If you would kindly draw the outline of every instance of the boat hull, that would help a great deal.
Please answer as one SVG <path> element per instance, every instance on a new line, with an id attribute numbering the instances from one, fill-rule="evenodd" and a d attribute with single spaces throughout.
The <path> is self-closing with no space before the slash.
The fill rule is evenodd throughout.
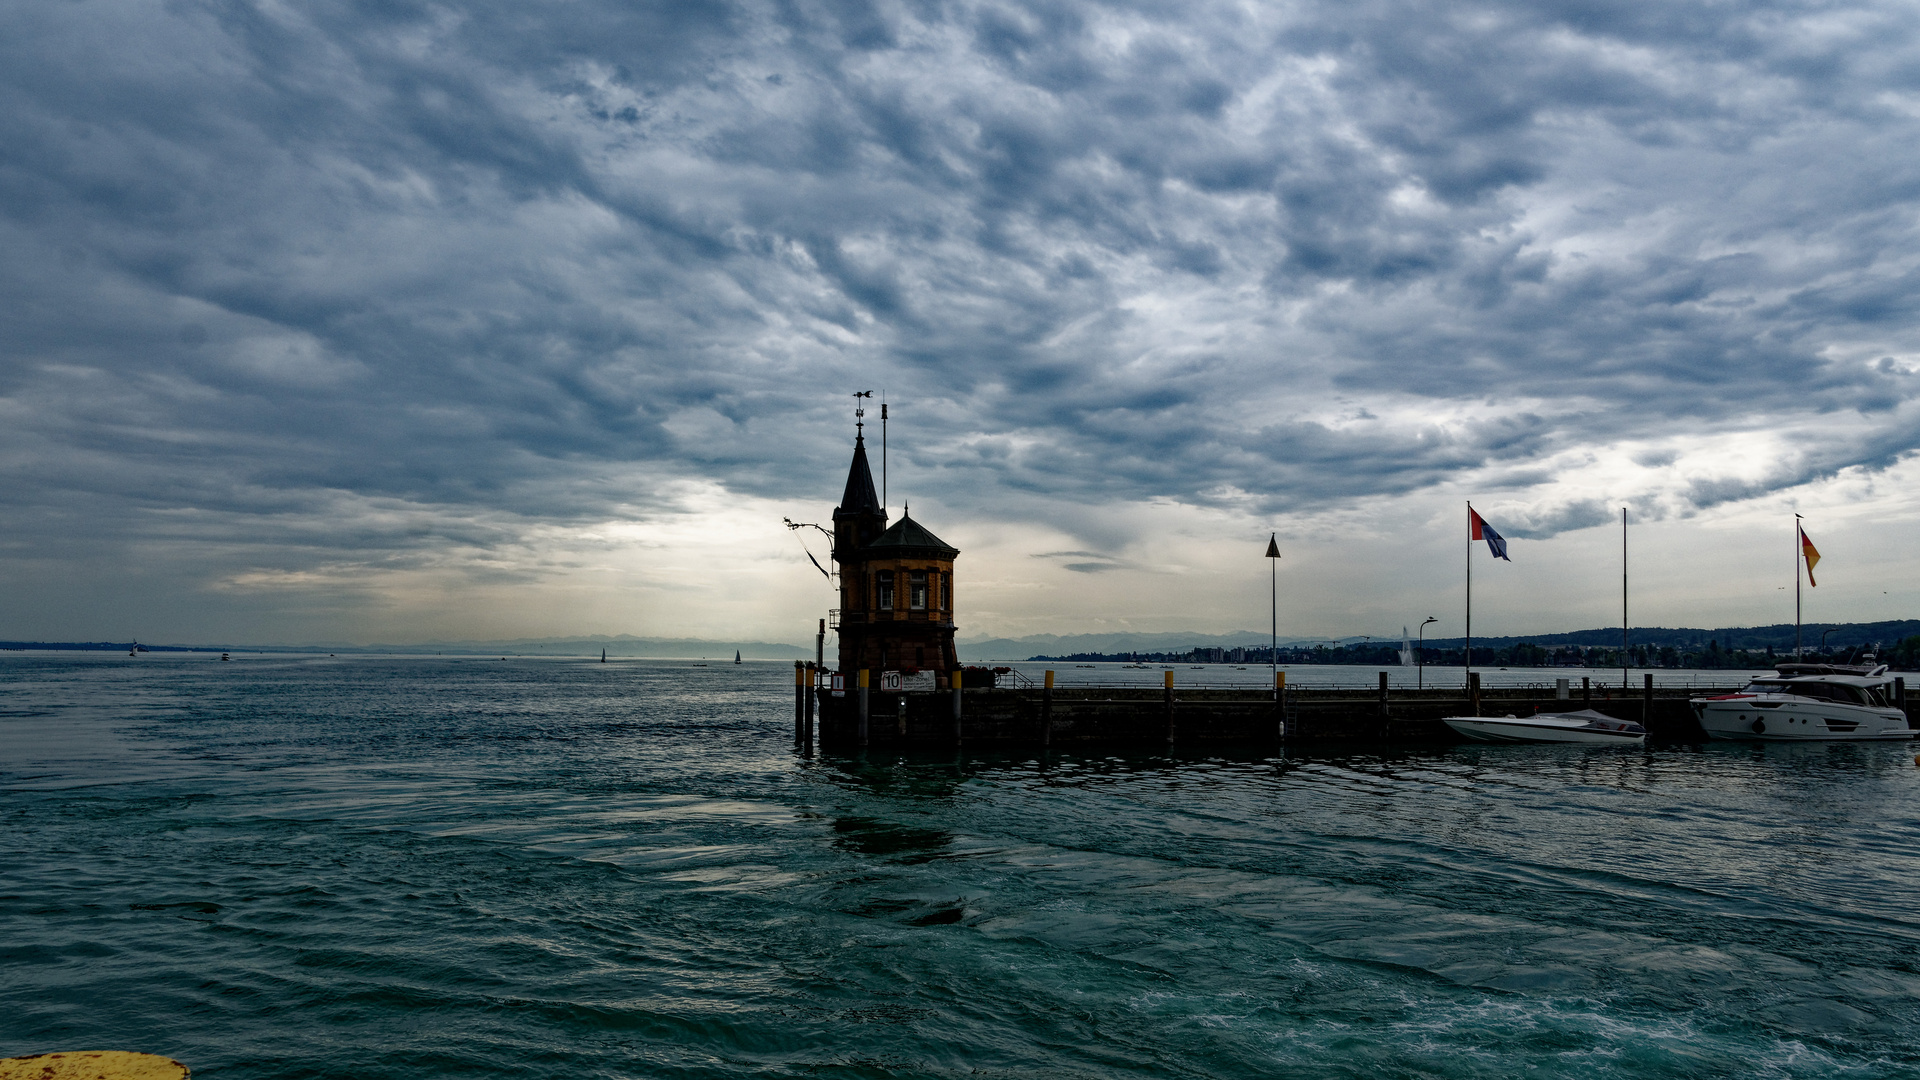
<path id="1" fill-rule="evenodd" d="M 1692 703 L 1702 729 L 1711 740 L 1797 742 L 1802 741 L 1911 741 L 1916 735 L 1902 711 L 1784 695 L 1735 695 L 1726 697 L 1694 699 Z"/>
<path id="2" fill-rule="evenodd" d="M 1613 730 L 1587 724 L 1555 723 L 1551 717 L 1446 717 L 1442 721 L 1458 734 L 1473 741 L 1491 743 L 1548 743 L 1586 745 L 1643 745 L 1646 737 L 1644 728 L 1615 721 L 1621 725 Z"/>

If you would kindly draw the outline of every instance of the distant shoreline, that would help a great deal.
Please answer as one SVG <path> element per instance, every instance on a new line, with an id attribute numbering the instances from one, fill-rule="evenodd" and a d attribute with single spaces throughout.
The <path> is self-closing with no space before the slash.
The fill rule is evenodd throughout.
<path id="1" fill-rule="evenodd" d="M 737 651 L 745 660 L 813 660 L 815 644 L 610 635 L 480 641 L 473 640 L 361 645 L 139 644 L 148 653 L 287 655 L 597 657 L 604 648 L 610 658 L 730 661 Z M 958 643 L 963 663 L 1008 662 L 1266 662 L 1269 636 L 1248 631 L 1219 634 L 1177 631 L 994 638 Z M 1717 629 L 1636 627 L 1629 630 L 1633 667 L 1766 667 L 1793 646 L 1794 628 L 1791 623 Z M 1604 627 L 1565 633 L 1476 637 L 1473 642 L 1475 666 L 1619 668 L 1620 627 Z M 1807 652 L 1823 657 L 1856 652 L 1866 645 L 1878 645 L 1882 662 L 1910 663 L 1920 658 L 1920 619 L 1866 623 L 1805 623 L 1800 633 Z M 1356 635 L 1337 639 L 1285 636 L 1279 640 L 1281 664 L 1375 665 L 1393 662 L 1401 643 L 1396 637 Z M 0 640 L 0 652 L 127 652 L 135 642 Z M 1428 664 L 1459 663 L 1464 657 L 1464 639 L 1430 637 L 1418 644 Z M 837 642 L 828 642 L 828 654 L 837 656 Z"/>

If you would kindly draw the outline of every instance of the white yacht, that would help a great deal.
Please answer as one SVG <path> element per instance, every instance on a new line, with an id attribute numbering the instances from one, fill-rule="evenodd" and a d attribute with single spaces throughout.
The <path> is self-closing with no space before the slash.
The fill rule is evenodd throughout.
<path id="1" fill-rule="evenodd" d="M 1474 741 L 1501 743 L 1565 743 L 1595 745 L 1644 745 L 1647 731 L 1638 723 L 1622 720 L 1591 710 L 1560 713 L 1543 713 L 1525 717 L 1510 715 L 1502 717 L 1445 717 L 1442 721 L 1459 734 Z"/>
<path id="2" fill-rule="evenodd" d="M 1910 740 L 1915 734 L 1904 711 L 1892 701 L 1892 680 L 1885 665 L 1867 666 L 1784 663 L 1777 665 L 1778 676 L 1758 678 L 1738 693 L 1690 699 L 1705 734 L 1713 739 L 1779 741 Z"/>

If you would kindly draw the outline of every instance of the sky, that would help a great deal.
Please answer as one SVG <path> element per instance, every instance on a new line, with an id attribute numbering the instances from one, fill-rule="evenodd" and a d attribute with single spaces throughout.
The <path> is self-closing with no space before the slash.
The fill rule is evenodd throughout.
<path id="1" fill-rule="evenodd" d="M 912 2 L 71 0 L 0 8 L 0 638 L 386 642 L 616 633 L 805 641 L 834 594 L 806 558 L 825 538 L 781 521 L 827 522 L 846 478 L 856 390 L 888 401 L 887 497 L 956 547 L 960 635 L 1267 629 L 1272 604 L 1285 636 L 1392 634 L 1432 614 L 1434 637 L 1463 631 L 1468 500 L 1513 543 L 1511 564 L 1473 555 L 1475 633 L 1544 633 L 1619 624 L 1621 508 L 1629 509 L 1632 623 L 1707 627 L 1792 621 L 1795 512 L 1824 557 L 1803 600 L 1809 622 L 1913 618 L 1920 609 L 1920 8 L 1910 3 Z"/>

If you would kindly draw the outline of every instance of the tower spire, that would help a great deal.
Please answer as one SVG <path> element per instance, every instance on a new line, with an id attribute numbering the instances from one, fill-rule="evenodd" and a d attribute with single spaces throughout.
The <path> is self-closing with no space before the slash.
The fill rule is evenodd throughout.
<path id="1" fill-rule="evenodd" d="M 835 540 L 834 558 L 844 561 L 855 550 L 870 542 L 887 528 L 887 515 L 875 489 L 863 437 L 864 399 L 872 397 L 871 390 L 852 394 L 855 399 L 856 437 L 852 460 L 841 500 L 833 515 Z"/>

